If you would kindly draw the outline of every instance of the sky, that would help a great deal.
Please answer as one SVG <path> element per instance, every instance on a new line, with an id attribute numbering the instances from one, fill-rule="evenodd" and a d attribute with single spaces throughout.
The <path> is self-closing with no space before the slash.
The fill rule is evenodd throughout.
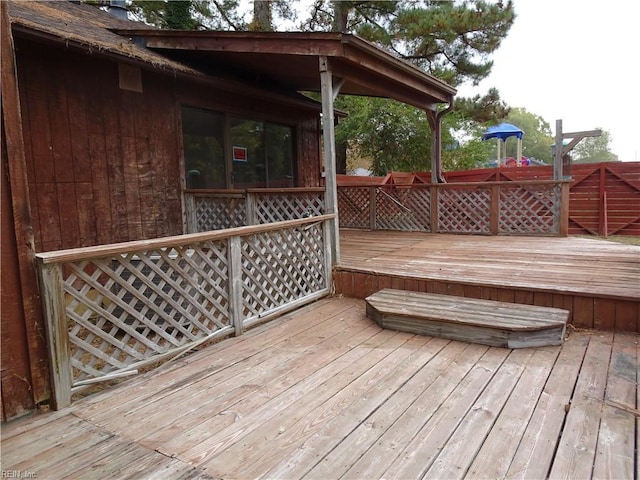
<path id="1" fill-rule="evenodd" d="M 577 132 L 600 128 L 609 132 L 611 139 L 610 149 L 621 161 L 640 161 L 640 0 L 513 0 L 517 17 L 507 37 L 491 57 L 494 62 L 492 73 L 476 87 L 465 85 L 459 87 L 457 95 L 466 96 L 485 93 L 491 87 L 498 88 L 501 97 L 509 106 L 523 108 L 548 122 L 554 136 L 556 120 L 562 120 L 562 132 Z"/>

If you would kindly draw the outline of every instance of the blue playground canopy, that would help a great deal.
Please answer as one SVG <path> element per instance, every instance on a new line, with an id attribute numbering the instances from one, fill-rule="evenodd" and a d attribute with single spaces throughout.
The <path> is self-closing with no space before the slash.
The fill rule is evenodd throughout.
<path id="1" fill-rule="evenodd" d="M 498 138 L 504 141 L 509 137 L 515 136 L 519 139 L 522 139 L 524 132 L 520 129 L 512 124 L 506 123 L 502 123 L 498 125 L 490 127 L 486 130 L 482 137 L 482 140 L 485 140 L 493 138 Z"/>

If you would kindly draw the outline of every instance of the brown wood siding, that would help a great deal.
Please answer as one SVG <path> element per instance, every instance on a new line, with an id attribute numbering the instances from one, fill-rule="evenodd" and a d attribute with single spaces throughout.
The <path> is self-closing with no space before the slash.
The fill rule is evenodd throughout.
<path id="1" fill-rule="evenodd" d="M 70 53 L 60 53 L 55 49 L 23 41 L 18 43 L 17 57 L 21 84 L 25 86 L 21 92 L 24 118 L 28 174 L 37 251 L 44 251 L 183 234 L 179 178 L 178 143 L 173 80 L 143 71 L 144 94 L 119 89 L 118 63 L 100 61 L 96 58 Z"/>

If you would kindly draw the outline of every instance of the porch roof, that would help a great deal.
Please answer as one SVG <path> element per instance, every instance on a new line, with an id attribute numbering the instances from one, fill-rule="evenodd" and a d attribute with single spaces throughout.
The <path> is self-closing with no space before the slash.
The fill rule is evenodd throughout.
<path id="1" fill-rule="evenodd" d="M 354 35 L 334 32 L 250 32 L 176 31 L 143 29 L 129 30 L 115 29 L 115 33 L 132 38 L 138 43 L 167 57 L 211 75 L 234 75 L 246 81 L 301 91 L 319 92 L 321 88 L 319 64 L 321 58 L 326 56 L 335 79 L 340 79 L 340 93 L 355 95 L 390 98 L 419 108 L 433 110 L 438 103 L 452 103 L 456 89 L 406 62 Z"/>

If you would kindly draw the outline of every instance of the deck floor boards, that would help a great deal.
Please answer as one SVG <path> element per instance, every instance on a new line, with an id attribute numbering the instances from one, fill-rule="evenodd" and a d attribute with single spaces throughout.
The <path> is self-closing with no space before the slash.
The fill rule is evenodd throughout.
<path id="1" fill-rule="evenodd" d="M 64 411 L 38 415 L 2 425 L 2 470 L 32 473 L 39 479 L 158 478 L 292 479 L 463 478 L 632 478 L 635 473 L 638 406 L 638 334 L 572 330 L 563 346 L 512 350 L 384 330 L 366 317 L 364 300 L 332 296 L 253 329 L 242 336 L 223 340 L 107 389 L 79 399 Z"/>
<path id="2" fill-rule="evenodd" d="M 510 287 L 555 292 L 571 291 L 581 294 L 598 294 L 613 298 L 640 299 L 640 247 L 578 237 L 557 238 L 541 237 L 490 236 L 486 237 L 405 232 L 341 230 L 341 268 L 363 271 L 372 270 L 379 274 L 436 280 L 451 280 L 487 287 Z"/>

